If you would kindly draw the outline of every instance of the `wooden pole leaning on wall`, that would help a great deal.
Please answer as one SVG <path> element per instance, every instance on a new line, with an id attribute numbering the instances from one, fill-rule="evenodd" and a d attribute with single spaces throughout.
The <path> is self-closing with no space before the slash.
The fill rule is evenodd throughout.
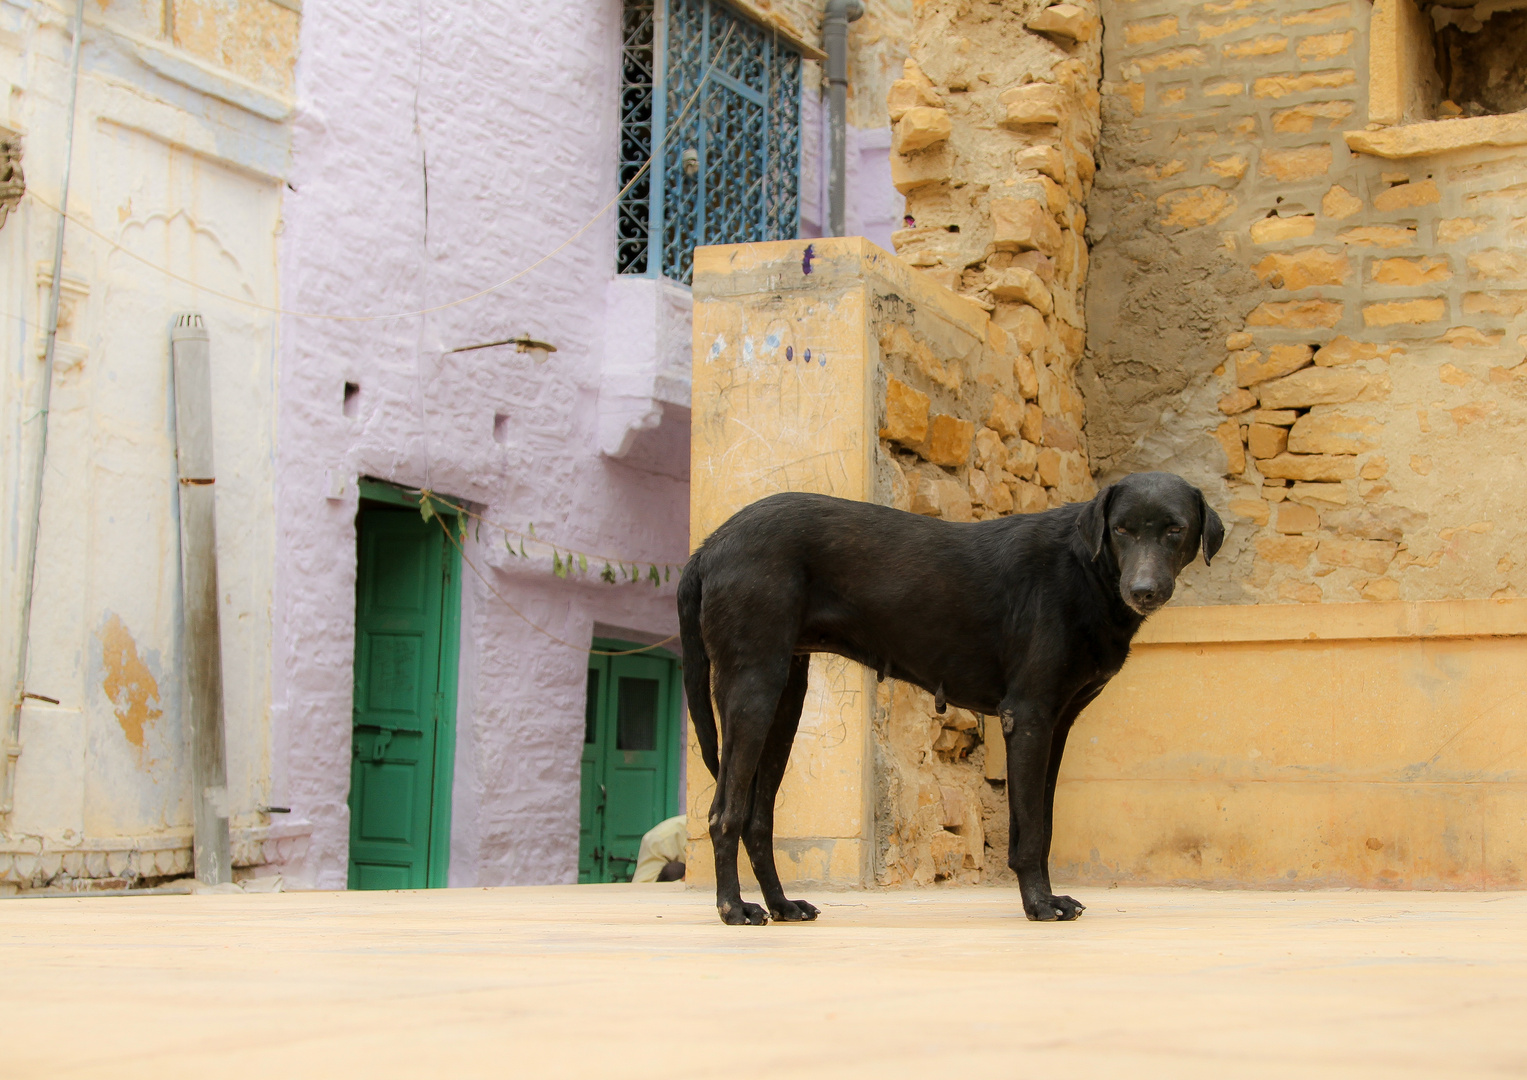
<path id="1" fill-rule="evenodd" d="M 195 876 L 202 884 L 215 885 L 232 881 L 222 684 L 215 515 L 215 496 L 209 338 L 199 314 L 179 315 L 172 333 L 184 631 L 183 708 L 189 724 L 193 787 Z"/>

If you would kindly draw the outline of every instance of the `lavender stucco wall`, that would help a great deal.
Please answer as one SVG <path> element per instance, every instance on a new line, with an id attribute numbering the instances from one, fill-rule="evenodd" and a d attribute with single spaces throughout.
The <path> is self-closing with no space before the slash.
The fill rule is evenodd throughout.
<path id="1" fill-rule="evenodd" d="M 489 296 L 422 316 L 367 323 L 288 318 L 283 326 L 277 473 L 273 798 L 314 826 L 305 863 L 286 868 L 293 883 L 343 888 L 347 866 L 354 615 L 356 476 L 374 476 L 468 500 L 484 515 L 580 550 L 658 563 L 682 563 L 688 544 L 687 294 L 657 283 L 614 279 L 614 224 L 607 214 L 548 262 Z M 481 4 L 458 0 L 419 3 L 307 0 L 304 13 L 283 253 L 284 306 L 291 311 L 378 314 L 432 308 L 502 280 L 563 243 L 611 201 L 615 187 L 620 2 Z M 514 614 L 469 569 L 464 572 L 450 881 L 454 885 L 576 881 L 579 775 L 587 658 L 581 648 L 598 632 L 655 640 L 676 631 L 672 588 L 558 580 L 547 559 L 515 560 L 487 530 L 466 549 L 499 593 L 546 633 Z M 508 347 L 450 354 L 450 349 L 525 333 L 558 349 L 542 366 Z M 855 220 L 884 218 L 889 164 Z M 361 387 L 351 417 L 342 406 L 345 382 Z"/>
<path id="2" fill-rule="evenodd" d="M 306 863 L 288 875 L 318 887 L 342 887 L 346 880 L 355 563 L 355 485 L 332 500 L 330 484 L 366 474 L 467 499 L 486 515 L 582 550 L 660 562 L 683 561 L 687 543 L 687 488 L 682 480 L 601 455 L 598 434 L 607 281 L 613 264 L 613 227 L 606 217 L 542 267 L 485 298 L 424 316 L 376 323 L 288 319 L 283 329 L 277 474 L 278 556 L 274 714 L 276 798 L 315 826 Z M 291 183 L 285 206 L 285 307 L 305 311 L 378 314 L 435 306 L 503 279 L 566 240 L 614 195 L 619 3 L 357 3 L 352 0 L 312 0 L 305 4 Z M 454 884 L 565 882 L 576 878 L 578 793 L 586 655 L 533 630 L 465 572 L 450 880 Z M 670 589 L 558 581 L 544 561 L 509 563 L 496 537 L 466 548 L 499 592 L 544 629 L 568 642 L 587 644 L 597 623 L 663 636 L 677 629 Z M 506 347 L 450 355 L 449 349 L 527 332 L 558 347 L 546 364 Z M 353 418 L 341 408 L 346 381 L 361 387 Z"/>

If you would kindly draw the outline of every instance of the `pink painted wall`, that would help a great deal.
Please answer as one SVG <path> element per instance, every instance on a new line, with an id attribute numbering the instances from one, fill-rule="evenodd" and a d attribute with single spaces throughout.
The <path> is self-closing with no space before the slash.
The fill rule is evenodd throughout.
<path id="1" fill-rule="evenodd" d="M 549 262 L 488 297 L 423 316 L 369 323 L 285 319 L 279 381 L 272 799 L 314 825 L 306 860 L 285 870 L 295 884 L 343 888 L 347 864 L 357 475 L 374 476 L 468 500 L 485 515 L 583 551 L 623 555 L 642 562 L 683 562 L 688 546 L 687 296 L 646 282 L 614 280 L 614 223 L 608 214 Z M 309 0 L 304 5 L 292 163 L 284 213 L 283 302 L 288 310 L 372 314 L 414 310 L 461 298 L 530 264 L 592 218 L 615 194 L 620 3 L 531 0 L 492 6 L 463 1 Z M 492 885 L 575 881 L 586 655 L 529 628 L 467 571 L 464 583 L 450 883 Z M 585 645 L 597 631 L 656 640 L 677 630 L 673 587 L 558 580 L 546 560 L 513 560 L 487 531 L 466 550 L 502 594 L 554 636 Z M 543 366 L 507 347 L 452 354 L 447 350 L 524 332 L 558 349 Z M 344 383 L 361 386 L 353 417 L 342 409 Z"/>
<path id="2" fill-rule="evenodd" d="M 316 887 L 343 887 L 346 876 L 353 646 L 355 485 L 329 500 L 329 477 L 375 476 L 469 500 L 488 516 L 577 548 L 660 562 L 681 562 L 687 551 L 687 486 L 682 479 L 636 469 L 599 453 L 597 425 L 605 335 L 604 288 L 613 267 L 613 225 L 607 217 L 542 268 L 486 298 L 423 317 L 356 323 L 287 319 L 283 331 L 278 438 L 274 798 L 315 825 L 307 862 L 288 874 Z M 305 4 L 292 170 L 285 208 L 284 305 L 291 310 L 382 313 L 439 305 L 503 278 L 564 241 L 614 195 L 619 6 L 530 0 L 510 5 L 312 0 Z M 451 875 L 452 884 L 542 883 L 576 880 L 578 783 L 587 656 L 533 631 L 465 573 Z M 489 568 L 503 552 L 486 534 L 467 551 L 504 595 L 557 637 L 586 644 L 600 622 L 662 637 L 676 630 L 671 589 L 558 581 L 543 560 L 510 574 Z M 448 355 L 446 350 L 525 332 L 559 349 L 543 366 L 507 347 Z M 341 409 L 346 381 L 361 386 L 354 418 Z"/>

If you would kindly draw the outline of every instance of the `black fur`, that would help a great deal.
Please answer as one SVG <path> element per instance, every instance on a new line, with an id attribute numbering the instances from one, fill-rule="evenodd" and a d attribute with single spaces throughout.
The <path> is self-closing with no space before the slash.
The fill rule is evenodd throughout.
<path id="1" fill-rule="evenodd" d="M 1207 564 L 1223 541 L 1223 525 L 1197 489 L 1169 473 L 1129 475 L 1089 502 L 978 523 L 950 523 L 880 506 L 809 494 L 777 494 L 746 507 L 721 526 L 689 560 L 678 595 L 686 693 L 702 757 L 718 784 L 708 823 L 715 850 L 718 909 L 725 923 L 763 923 L 765 909 L 742 900 L 736 866 L 738 842 L 744 844 L 774 920 L 814 920 L 816 907 L 784 897 L 773 857 L 773 806 L 801 713 L 810 652 L 834 653 L 915 685 L 956 706 L 1000 718 L 1007 745 L 1011 865 L 1018 876 L 1026 915 L 1035 920 L 1075 919 L 1084 905 L 1051 892 L 1048 865 L 1055 781 L 1067 735 L 1076 717 L 1121 667 L 1143 618 L 1169 600 L 1176 577 L 1200 549 Z M 721 713 L 720 754 L 712 700 Z"/>

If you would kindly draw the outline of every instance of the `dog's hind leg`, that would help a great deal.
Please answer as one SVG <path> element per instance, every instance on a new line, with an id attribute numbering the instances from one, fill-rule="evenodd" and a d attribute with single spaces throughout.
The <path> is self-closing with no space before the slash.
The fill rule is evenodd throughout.
<path id="1" fill-rule="evenodd" d="M 715 860 L 718 911 L 724 923 L 762 925 L 767 919 L 764 907 L 743 901 L 737 867 L 738 846 L 750 819 L 755 779 L 787 676 L 788 659 L 782 664 L 755 665 L 740 672 L 730 673 L 716 695 L 722 714 L 722 735 L 719 772 L 709 822 Z"/>
<path id="2" fill-rule="evenodd" d="M 744 843 L 771 917 L 778 921 L 813 921 L 819 913 L 816 907 L 804 901 L 786 899 L 779 877 L 772 843 L 775 802 L 799 724 L 807 687 L 810 655 L 799 655 L 792 658 L 789 675 L 755 774 L 750 815 L 743 836 Z"/>

